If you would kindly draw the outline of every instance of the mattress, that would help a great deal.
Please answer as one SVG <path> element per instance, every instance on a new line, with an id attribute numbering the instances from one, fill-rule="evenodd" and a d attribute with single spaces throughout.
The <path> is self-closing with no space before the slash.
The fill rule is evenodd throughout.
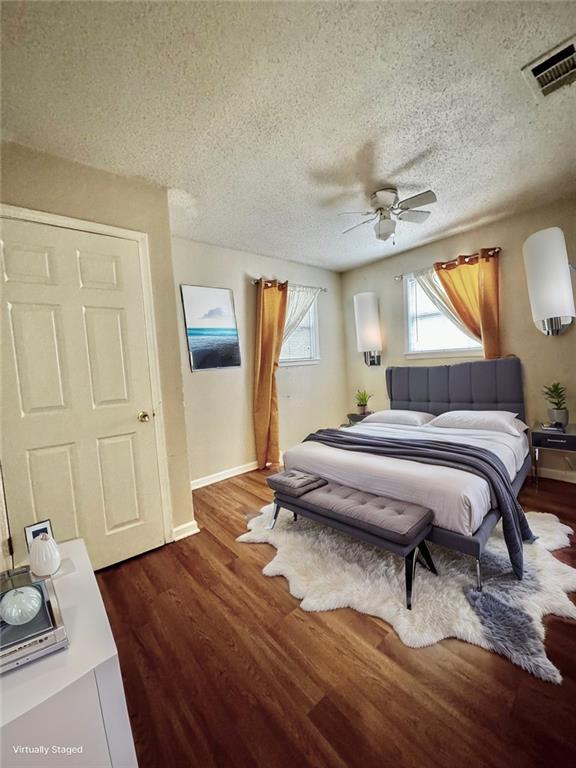
<path id="1" fill-rule="evenodd" d="M 471 535 L 478 529 L 491 506 L 488 482 L 476 475 L 457 469 L 338 449 L 313 442 L 298 444 L 284 453 L 284 463 L 287 469 L 297 469 L 318 475 L 326 479 L 368 492 L 418 504 L 432 510 L 434 525 L 465 535 Z M 520 469 L 529 451 L 527 435 L 515 436 L 504 433 L 484 430 L 450 429 L 425 426 L 415 427 L 411 426 L 369 423 L 358 425 L 347 429 L 358 434 L 416 440 L 437 440 L 485 448 L 501 459 L 512 481 Z"/>

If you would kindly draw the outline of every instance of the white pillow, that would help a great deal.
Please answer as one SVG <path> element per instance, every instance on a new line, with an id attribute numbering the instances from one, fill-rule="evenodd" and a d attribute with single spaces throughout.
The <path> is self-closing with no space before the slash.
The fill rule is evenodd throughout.
<path id="1" fill-rule="evenodd" d="M 462 410 L 445 412 L 429 422 L 426 426 L 456 429 L 488 430 L 502 432 L 516 436 L 521 436 L 524 430 L 529 428 L 522 421 L 516 418 L 518 414 L 506 411 L 468 411 Z"/>
<path id="2" fill-rule="evenodd" d="M 408 410 L 384 410 L 373 413 L 362 420 L 362 423 L 372 423 L 395 424 L 415 426 L 421 426 L 433 420 L 434 416 L 428 413 Z"/>
<path id="3" fill-rule="evenodd" d="M 519 418 L 515 418 L 514 421 L 514 425 L 519 435 L 521 435 L 528 430 L 529 430 L 529 426 L 521 420 Z"/>

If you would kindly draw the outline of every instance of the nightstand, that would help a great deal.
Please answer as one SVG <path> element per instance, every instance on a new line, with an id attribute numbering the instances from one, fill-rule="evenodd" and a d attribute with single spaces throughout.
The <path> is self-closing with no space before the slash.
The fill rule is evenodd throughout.
<path id="1" fill-rule="evenodd" d="M 348 422 L 347 426 L 352 426 L 360 422 L 365 418 L 373 413 L 373 411 L 368 411 L 364 414 L 356 413 L 351 413 L 347 414 Z"/>
<path id="2" fill-rule="evenodd" d="M 564 452 L 576 452 L 576 424 L 570 424 L 566 426 L 564 432 L 554 432 L 542 430 L 542 423 L 536 423 L 530 431 L 530 437 L 533 460 L 533 476 L 536 486 L 538 485 L 538 466 L 540 450 L 550 450 Z"/>

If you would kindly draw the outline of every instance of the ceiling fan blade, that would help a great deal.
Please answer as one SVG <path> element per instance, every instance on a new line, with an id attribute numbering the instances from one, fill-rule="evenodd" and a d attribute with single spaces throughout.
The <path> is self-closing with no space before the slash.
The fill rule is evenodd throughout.
<path id="1" fill-rule="evenodd" d="M 367 219 L 352 226 L 344 230 L 342 233 L 343 234 L 347 233 L 359 227 L 369 223 L 377 219 L 379 215 L 375 215 L 371 219 Z"/>
<path id="2" fill-rule="evenodd" d="M 436 202 L 437 198 L 435 194 L 432 190 L 429 190 L 424 192 L 403 200 L 398 203 L 397 207 L 404 210 L 409 209 L 417 208 L 422 205 L 428 205 Z"/>
<path id="3" fill-rule="evenodd" d="M 430 215 L 430 211 L 416 210 L 406 210 L 399 213 L 397 217 L 400 220 L 406 221 L 414 223 L 423 223 Z"/>
<path id="4" fill-rule="evenodd" d="M 372 210 L 364 212 L 356 211 L 346 211 L 338 213 L 338 216 L 349 215 L 371 216 L 373 216 L 375 212 Z"/>

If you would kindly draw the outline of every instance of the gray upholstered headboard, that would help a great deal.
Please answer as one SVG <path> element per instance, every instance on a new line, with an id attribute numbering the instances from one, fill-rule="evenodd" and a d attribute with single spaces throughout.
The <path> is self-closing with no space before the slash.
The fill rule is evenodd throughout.
<path id="1" fill-rule="evenodd" d="M 386 383 L 392 409 L 404 409 L 428 412 L 436 415 L 453 410 L 504 410 L 516 412 L 523 421 L 525 416 L 521 361 L 517 358 L 505 358 L 501 359 L 436 366 L 410 366 L 389 367 L 386 371 Z"/>

